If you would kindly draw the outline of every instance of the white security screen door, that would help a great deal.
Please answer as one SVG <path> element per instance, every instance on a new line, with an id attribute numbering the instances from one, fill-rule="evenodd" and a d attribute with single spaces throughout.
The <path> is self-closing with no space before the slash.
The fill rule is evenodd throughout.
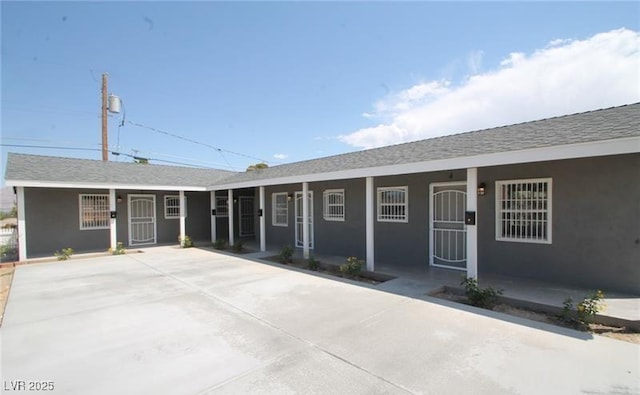
<path id="1" fill-rule="evenodd" d="M 451 182 L 449 183 L 434 183 L 430 185 L 430 223 L 431 227 L 430 244 L 430 265 L 435 266 L 462 270 L 466 270 L 466 226 L 464 222 L 466 207 L 466 183 Z"/>
<path id="2" fill-rule="evenodd" d="M 129 245 L 134 246 L 152 244 L 156 244 L 156 206 L 155 195 L 128 195 L 129 217 Z"/>
<path id="3" fill-rule="evenodd" d="M 250 236 L 255 234 L 255 228 L 254 205 L 254 197 L 241 196 L 239 199 L 239 215 L 240 219 L 239 230 L 239 234 L 241 237 L 246 236 Z"/>
<path id="4" fill-rule="evenodd" d="M 304 246 L 303 241 L 303 214 L 302 200 L 303 192 L 295 192 L 295 215 L 296 221 L 295 232 L 296 246 L 301 248 Z M 314 249 L 313 215 L 313 191 L 308 191 L 308 202 L 309 210 L 308 215 L 309 237 L 309 248 Z"/>

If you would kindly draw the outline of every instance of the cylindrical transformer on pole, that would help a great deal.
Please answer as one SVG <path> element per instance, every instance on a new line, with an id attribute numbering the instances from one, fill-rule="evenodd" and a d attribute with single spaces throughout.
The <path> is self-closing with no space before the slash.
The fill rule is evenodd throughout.
<path id="1" fill-rule="evenodd" d="M 112 94 L 108 96 L 108 111 L 112 113 L 119 113 L 121 109 L 121 101 L 119 97 L 115 95 Z"/>

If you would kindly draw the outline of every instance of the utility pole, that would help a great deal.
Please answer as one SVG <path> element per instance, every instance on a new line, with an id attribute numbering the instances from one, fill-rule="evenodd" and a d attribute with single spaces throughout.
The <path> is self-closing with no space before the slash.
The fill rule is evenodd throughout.
<path id="1" fill-rule="evenodd" d="M 107 84 L 108 74 L 103 72 L 102 77 L 102 161 L 108 161 L 108 144 L 107 109 Z"/>

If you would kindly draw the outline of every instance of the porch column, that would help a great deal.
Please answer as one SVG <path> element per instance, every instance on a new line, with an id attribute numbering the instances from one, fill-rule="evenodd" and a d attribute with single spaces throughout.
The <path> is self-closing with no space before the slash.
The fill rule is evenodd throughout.
<path id="1" fill-rule="evenodd" d="M 26 234 L 25 206 L 24 187 L 16 187 L 17 197 L 17 206 L 18 228 L 17 226 L 18 238 L 19 261 L 27 261 Z"/>
<path id="2" fill-rule="evenodd" d="M 375 213 L 374 206 L 374 186 L 373 177 L 366 177 L 366 187 L 365 206 L 366 228 L 366 269 L 369 271 L 374 271 L 375 266 L 374 253 L 374 217 Z"/>
<path id="3" fill-rule="evenodd" d="M 229 242 L 229 246 L 233 246 L 235 244 L 234 237 L 234 212 L 233 207 L 234 209 L 233 196 L 233 190 L 229 188 L 228 193 L 228 219 L 229 239 L 228 237 Z"/>
<path id="4" fill-rule="evenodd" d="M 302 182 L 302 196 L 303 194 L 302 203 L 302 215 L 303 219 L 302 224 L 303 257 L 305 259 L 309 259 L 310 254 L 309 247 L 309 213 L 308 194 L 309 196 L 308 182 Z"/>
<path id="5" fill-rule="evenodd" d="M 309 182 L 303 182 L 302 185 L 302 257 L 305 259 L 309 259 Z"/>
<path id="6" fill-rule="evenodd" d="M 180 220 L 179 218 L 180 226 L 180 244 L 182 245 L 184 239 L 186 235 L 186 214 L 185 195 L 183 190 L 179 190 L 179 200 Z"/>
<path id="7" fill-rule="evenodd" d="M 476 214 L 475 225 L 465 224 L 466 232 L 466 247 L 467 269 L 466 277 L 471 278 L 478 278 L 477 261 L 477 224 L 479 218 L 477 214 L 477 168 L 468 168 L 467 171 L 466 196 L 466 210 Z"/>
<path id="8" fill-rule="evenodd" d="M 117 246 L 117 228 L 116 223 L 117 219 L 113 217 L 110 220 L 110 247 L 112 251 L 115 251 Z M 110 212 L 116 212 L 116 194 L 115 189 L 109 189 L 109 208 Z"/>
<path id="9" fill-rule="evenodd" d="M 216 192 L 211 190 L 210 194 L 210 198 L 211 218 L 211 243 L 215 242 L 216 239 L 217 241 L 216 233 L 217 229 L 216 227 L 217 223 L 215 211 L 216 207 L 216 198 L 215 196 Z"/>
<path id="10" fill-rule="evenodd" d="M 260 224 L 260 251 L 262 252 L 266 251 L 266 221 L 265 214 L 266 216 L 265 199 L 265 189 L 262 185 L 259 189 L 259 202 L 260 218 L 259 216 Z"/>

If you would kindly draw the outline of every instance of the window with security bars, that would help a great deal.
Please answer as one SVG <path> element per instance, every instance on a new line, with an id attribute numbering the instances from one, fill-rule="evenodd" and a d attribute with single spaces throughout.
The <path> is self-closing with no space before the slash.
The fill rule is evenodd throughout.
<path id="1" fill-rule="evenodd" d="M 323 218 L 328 221 L 344 221 L 345 217 L 344 194 L 344 189 L 335 189 L 333 190 L 325 190 L 323 193 Z"/>
<path id="2" fill-rule="evenodd" d="M 551 178 L 502 181 L 496 181 L 496 240 L 538 243 L 551 243 L 551 214 L 552 182 Z"/>
<path id="3" fill-rule="evenodd" d="M 110 225 L 109 194 L 79 194 L 79 206 L 80 230 L 109 229 Z"/>
<path id="4" fill-rule="evenodd" d="M 174 195 L 172 196 L 164 196 L 165 202 L 165 219 L 180 219 L 180 200 L 178 195 Z M 185 198 L 185 217 L 186 215 L 186 196 Z"/>
<path id="5" fill-rule="evenodd" d="M 401 187 L 386 187 L 377 189 L 377 220 L 380 222 L 408 222 L 408 186 L 403 186 Z"/>
<path id="6" fill-rule="evenodd" d="M 218 196 L 216 198 L 216 217 L 228 217 L 228 197 Z"/>
<path id="7" fill-rule="evenodd" d="M 288 196 L 286 192 L 282 193 L 272 193 L 272 222 L 273 226 L 288 226 Z"/>

